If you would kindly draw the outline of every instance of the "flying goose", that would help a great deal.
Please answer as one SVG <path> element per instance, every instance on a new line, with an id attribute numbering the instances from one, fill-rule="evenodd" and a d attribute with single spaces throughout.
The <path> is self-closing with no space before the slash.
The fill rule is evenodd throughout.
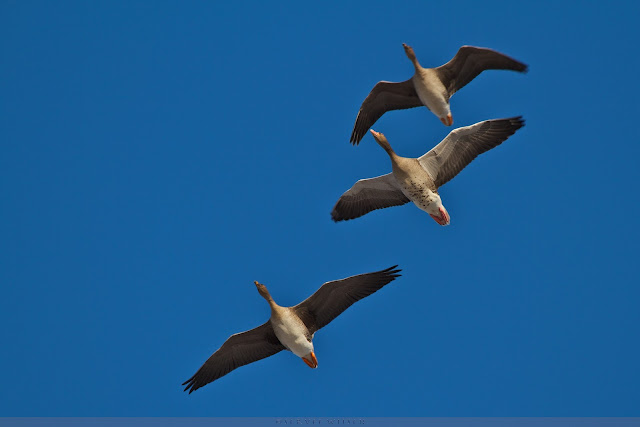
<path id="1" fill-rule="evenodd" d="M 405 204 L 411 201 L 419 208 L 427 212 L 439 224 L 444 226 L 450 224 L 450 217 L 443 205 L 437 189 L 453 178 L 477 156 L 499 145 L 525 124 L 520 116 L 506 119 L 498 119 L 483 121 L 470 126 L 458 128 L 450 132 L 448 136 L 426 154 L 416 159 L 401 157 L 395 153 L 384 135 L 373 130 L 370 131 L 378 143 L 389 155 L 392 165 L 392 173 L 377 177 L 357 181 L 354 186 L 342 195 L 332 210 L 331 214 L 334 221 L 350 220 L 361 216 L 373 210 Z"/>
<path id="2" fill-rule="evenodd" d="M 397 265 L 381 271 L 363 274 L 325 283 L 311 296 L 296 306 L 284 307 L 276 304 L 264 284 L 254 282 L 260 295 L 267 301 L 271 308 L 271 317 L 267 322 L 251 330 L 232 335 L 198 370 L 190 379 L 183 383 L 190 393 L 239 367 L 273 355 L 283 350 L 288 349 L 301 358 L 310 367 L 315 369 L 318 365 L 312 341 L 315 332 L 324 327 L 354 303 L 374 293 L 401 275 Z"/>
<path id="3" fill-rule="evenodd" d="M 410 46 L 403 44 L 406 55 L 413 63 L 415 70 L 414 76 L 408 80 L 398 83 L 383 81 L 377 83 L 362 104 L 357 116 L 350 140 L 355 146 L 359 143 L 367 131 L 386 111 L 425 106 L 437 116 L 445 125 L 449 126 L 453 124 L 449 101 L 452 95 L 471 81 L 483 71 L 490 69 L 502 69 L 523 72 L 528 71 L 528 66 L 501 53 L 490 49 L 470 46 L 462 46 L 454 57 L 448 63 L 436 68 L 423 68 L 419 63 L 413 50 Z"/>

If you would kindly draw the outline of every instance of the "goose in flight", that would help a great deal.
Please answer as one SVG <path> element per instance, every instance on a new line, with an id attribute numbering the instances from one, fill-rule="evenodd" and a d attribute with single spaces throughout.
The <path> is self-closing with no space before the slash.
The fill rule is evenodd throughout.
<path id="1" fill-rule="evenodd" d="M 377 272 L 362 274 L 325 283 L 311 296 L 297 305 L 290 307 L 279 306 L 273 299 L 264 284 L 254 282 L 260 295 L 267 301 L 271 309 L 271 317 L 267 322 L 251 330 L 232 335 L 198 370 L 194 375 L 183 384 L 190 393 L 239 367 L 273 355 L 285 349 L 289 350 L 302 359 L 309 367 L 314 368 L 318 366 L 312 341 L 315 332 L 324 327 L 354 303 L 374 293 L 398 277 L 400 270 L 394 266 Z"/>
<path id="2" fill-rule="evenodd" d="M 484 70 L 493 69 L 501 69 L 525 72 L 529 69 L 527 65 L 491 49 L 468 46 L 462 46 L 454 57 L 448 63 L 436 68 L 423 68 L 419 63 L 413 50 L 410 46 L 403 44 L 406 55 L 413 63 L 415 70 L 414 76 L 408 80 L 398 83 L 383 81 L 377 83 L 362 104 L 357 116 L 350 140 L 356 146 L 375 122 L 387 111 L 425 106 L 437 116 L 448 127 L 454 123 L 450 108 L 450 96 L 470 82 Z"/>
<path id="3" fill-rule="evenodd" d="M 332 210 L 331 215 L 334 221 L 350 220 L 361 216 L 373 210 L 405 204 L 411 201 L 419 208 L 427 212 L 439 224 L 444 226 L 450 224 L 450 217 L 443 205 L 437 189 L 453 178 L 477 156 L 499 145 L 524 125 L 524 120 L 520 117 L 482 121 L 470 126 L 458 128 L 450 132 L 448 136 L 426 154 L 416 159 L 401 157 L 395 153 L 384 135 L 373 130 L 370 131 L 379 145 L 388 153 L 392 164 L 392 173 L 373 178 L 358 180 L 355 185 L 341 196 Z"/>

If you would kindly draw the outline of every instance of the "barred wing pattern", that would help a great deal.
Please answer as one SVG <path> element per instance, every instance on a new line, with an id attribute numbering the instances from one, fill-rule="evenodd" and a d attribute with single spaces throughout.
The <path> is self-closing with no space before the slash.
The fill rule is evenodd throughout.
<path id="1" fill-rule="evenodd" d="M 524 126 L 524 121 L 521 116 L 511 118 L 490 120 L 453 130 L 446 138 L 430 151 L 417 160 L 431 176 L 438 188 L 450 180 L 479 155 L 499 145 Z"/>
<path id="2" fill-rule="evenodd" d="M 335 222 L 357 218 L 377 209 L 406 204 L 410 201 L 402 192 L 392 173 L 381 176 L 357 181 L 352 188 L 345 192 L 340 198 L 334 207 L 331 213 L 332 218 Z"/>

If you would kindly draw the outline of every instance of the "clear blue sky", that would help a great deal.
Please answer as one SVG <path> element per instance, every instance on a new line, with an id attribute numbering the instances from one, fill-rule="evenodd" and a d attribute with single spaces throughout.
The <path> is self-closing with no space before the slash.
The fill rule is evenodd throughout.
<path id="1" fill-rule="evenodd" d="M 0 6 L 0 259 L 0 416 L 640 416 L 639 226 L 638 31 L 636 2 L 360 2 L 312 3 L 173 1 L 58 2 L 3 0 Z M 389 172 L 389 159 L 368 134 L 358 148 L 347 142 L 360 104 L 377 80 L 407 80 L 413 70 L 402 49 L 403 41 L 413 46 L 423 66 L 443 65 L 464 44 L 494 48 L 531 65 L 529 74 L 487 71 L 451 99 L 456 127 L 487 119 L 523 115 L 528 125 L 502 145 L 479 158 L 440 191 L 453 222 L 444 228 L 413 206 L 394 207 L 348 222 L 333 224 L 329 214 L 337 198 L 358 179 Z M 402 278 L 348 310 L 314 338 L 320 368 L 313 370 L 288 352 L 242 368 L 188 396 L 180 386 L 229 335 L 261 324 L 270 314 L 251 281 L 267 283 L 277 302 L 292 306 L 327 281 L 396 265 L 404 269 Z M 402 156 L 421 156 L 450 131 L 424 108 L 388 113 L 376 124 Z"/>

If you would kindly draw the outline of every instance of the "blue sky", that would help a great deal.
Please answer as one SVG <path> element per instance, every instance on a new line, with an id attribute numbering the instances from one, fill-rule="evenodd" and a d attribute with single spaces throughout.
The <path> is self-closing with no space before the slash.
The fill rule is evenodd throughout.
<path id="1" fill-rule="evenodd" d="M 4 0 L 0 5 L 0 270 L 1 416 L 639 416 L 640 380 L 637 189 L 639 170 L 637 18 L 640 7 L 634 2 L 344 2 L 303 4 L 296 2 L 57 2 Z M 413 206 L 395 207 L 336 225 L 329 218 L 334 203 L 356 180 L 389 172 L 389 159 L 368 134 L 358 148 L 347 142 L 360 104 L 377 80 L 407 80 L 413 70 L 402 49 L 403 42 L 413 46 L 423 66 L 438 66 L 449 60 L 463 44 L 495 48 L 530 65 L 530 73 L 485 72 L 451 99 L 455 127 L 487 119 L 523 115 L 528 124 L 498 148 L 478 158 L 440 192 L 453 222 L 444 228 Z M 396 265 L 403 269 L 403 277 L 352 307 L 314 337 L 319 368 L 313 371 L 289 352 L 244 367 L 188 396 L 180 386 L 229 335 L 262 324 L 270 312 L 251 282 L 265 282 L 280 305 L 294 305 L 327 281 Z M 420 156 L 451 131 L 424 108 L 388 113 L 376 124 L 402 156 Z"/>

